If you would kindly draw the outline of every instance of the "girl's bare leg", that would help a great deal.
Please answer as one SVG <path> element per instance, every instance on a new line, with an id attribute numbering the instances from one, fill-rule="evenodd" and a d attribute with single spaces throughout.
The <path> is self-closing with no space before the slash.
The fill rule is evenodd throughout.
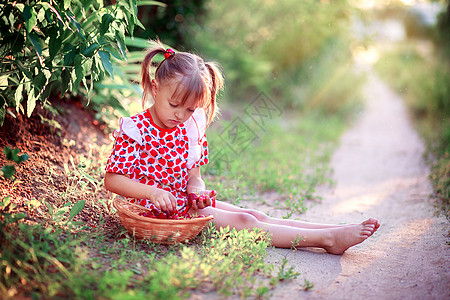
<path id="1" fill-rule="evenodd" d="M 375 224 L 368 220 L 358 224 L 332 228 L 300 228 L 291 226 L 262 222 L 252 215 L 248 213 L 229 211 L 218 208 L 208 207 L 197 211 L 202 214 L 210 214 L 215 217 L 214 222 L 217 227 L 225 227 L 229 226 L 238 230 L 249 228 L 259 228 L 267 232 L 271 235 L 273 246 L 282 248 L 301 247 L 320 247 L 333 254 L 341 254 L 350 247 L 362 242 L 370 236 L 375 231 Z M 297 244 L 293 245 L 294 241 Z"/>
<path id="2" fill-rule="evenodd" d="M 324 229 L 345 227 L 357 225 L 358 224 L 348 224 L 342 225 L 324 224 L 314 223 L 298 221 L 298 220 L 283 219 L 273 218 L 262 212 L 255 210 L 250 209 L 246 209 L 230 204 L 220 201 L 216 201 L 216 208 L 228 211 L 246 213 L 253 215 L 257 219 L 262 222 L 266 223 L 282 225 L 299 228 L 310 229 Z M 376 231 L 380 225 L 377 219 L 369 218 L 371 219 L 366 220 L 374 224 L 375 229 L 372 233 Z"/>

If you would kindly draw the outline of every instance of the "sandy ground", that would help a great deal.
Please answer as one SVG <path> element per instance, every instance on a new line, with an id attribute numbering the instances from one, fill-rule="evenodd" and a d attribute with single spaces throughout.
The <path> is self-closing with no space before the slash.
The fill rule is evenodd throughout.
<path id="1" fill-rule="evenodd" d="M 272 293 L 270 299 L 450 299 L 450 248 L 447 244 L 449 225 L 445 219 L 434 216 L 434 208 L 429 198 L 432 188 L 428 178 L 429 170 L 422 157 L 424 146 L 418 135 L 413 129 L 401 99 L 389 89 L 387 85 L 371 74 L 365 87 L 366 107 L 354 124 L 342 137 L 340 146 L 332 158 L 336 187 L 322 192 L 323 201 L 308 210 L 301 218 L 306 221 L 326 223 L 357 223 L 370 216 L 378 218 L 383 225 L 374 235 L 364 242 L 349 249 L 342 255 L 331 255 L 315 249 L 304 249 L 295 251 L 284 249 L 270 249 L 267 261 L 279 265 L 285 256 L 300 275 L 295 281 L 280 284 Z M 308 292 L 301 290 L 305 279 L 314 283 L 314 288 Z"/>

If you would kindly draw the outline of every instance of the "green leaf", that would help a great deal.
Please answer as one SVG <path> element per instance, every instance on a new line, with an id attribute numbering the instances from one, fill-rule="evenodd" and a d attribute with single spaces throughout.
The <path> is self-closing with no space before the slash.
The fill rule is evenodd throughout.
<path id="1" fill-rule="evenodd" d="M 3 151 L 5 154 L 7 160 L 13 161 L 17 163 L 19 163 L 28 159 L 28 154 L 23 154 L 25 155 L 18 156 L 18 153 L 21 151 L 18 148 L 12 149 L 8 146 L 6 146 Z"/>
<path id="2" fill-rule="evenodd" d="M 28 94 L 27 105 L 27 116 L 30 117 L 31 117 L 32 112 L 33 112 L 36 105 L 37 96 L 36 98 L 34 89 L 31 89 Z"/>
<path id="3" fill-rule="evenodd" d="M 64 9 L 69 9 L 71 4 L 71 0 L 64 0 Z"/>
<path id="4" fill-rule="evenodd" d="M 14 98 L 15 100 L 16 111 L 19 111 L 19 106 L 23 99 L 23 87 L 24 87 L 22 83 L 20 84 L 19 84 L 15 92 Z"/>
<path id="5" fill-rule="evenodd" d="M 53 209 L 50 203 L 46 202 L 45 203 L 48 209 L 50 215 L 53 216 Z"/>
<path id="6" fill-rule="evenodd" d="M 28 39 L 30 40 L 34 47 L 41 61 L 43 60 L 42 57 L 42 49 L 38 36 L 33 32 L 32 32 L 28 34 Z"/>
<path id="7" fill-rule="evenodd" d="M 76 48 L 69 44 L 67 44 L 66 43 L 65 48 L 69 48 L 64 50 L 66 53 L 66 50 L 70 50 L 65 54 L 64 59 L 64 64 L 65 66 L 69 66 L 73 65 L 74 59 L 76 55 Z"/>
<path id="8" fill-rule="evenodd" d="M 149 1 L 144 0 L 140 1 L 137 1 L 137 6 L 154 5 L 163 7 L 167 7 L 167 4 L 161 2 L 155 1 Z"/>
<path id="9" fill-rule="evenodd" d="M 131 46 L 144 49 L 148 48 L 150 45 L 148 40 L 146 39 L 135 37 L 131 38 L 129 37 L 125 37 L 125 43 L 127 46 Z M 139 51 L 139 55 L 142 55 L 141 51 L 140 53 Z"/>
<path id="10" fill-rule="evenodd" d="M 108 14 L 104 14 L 102 17 L 102 22 L 100 25 L 100 35 L 102 36 L 108 31 L 110 23 L 114 21 L 114 17 L 112 15 Z"/>
<path id="11" fill-rule="evenodd" d="M 67 10 L 66 15 L 69 20 L 70 24 L 71 24 L 76 28 L 79 35 L 84 41 L 86 38 L 83 31 L 82 27 L 80 25 L 76 20 L 75 16 L 69 11 L 68 12 Z"/>
<path id="12" fill-rule="evenodd" d="M 41 95 L 42 99 L 46 99 L 50 96 L 52 91 L 58 86 L 58 80 L 55 79 L 55 80 L 49 82 L 46 86 L 44 90 Z"/>
<path id="13" fill-rule="evenodd" d="M 23 13 L 24 20 L 27 31 L 29 33 L 31 32 L 33 27 L 36 25 L 37 19 L 36 11 L 31 7 L 26 5 L 24 8 Z"/>
<path id="14" fill-rule="evenodd" d="M 13 161 L 13 158 L 17 156 L 17 152 L 18 153 L 21 151 L 18 149 L 12 149 L 8 146 L 6 146 L 3 151 L 7 160 Z"/>
<path id="15" fill-rule="evenodd" d="M 96 50 L 99 49 L 100 45 L 98 43 L 94 43 L 92 44 L 83 51 L 82 53 L 85 57 L 89 57 L 93 56 Z"/>
<path id="16" fill-rule="evenodd" d="M 13 223 L 17 221 L 25 218 L 26 216 L 26 214 L 24 213 L 20 213 L 12 215 L 12 218 L 8 221 L 11 223 Z"/>
<path id="17" fill-rule="evenodd" d="M 47 81 L 47 79 L 44 74 L 40 71 L 39 72 L 32 80 L 34 87 L 38 92 L 35 95 L 40 94 Z"/>
<path id="18" fill-rule="evenodd" d="M 3 199 L 0 203 L 0 208 L 3 209 L 5 208 L 10 204 L 11 200 L 11 196 L 8 196 L 4 198 Z"/>
<path id="19" fill-rule="evenodd" d="M 122 33 L 118 31 L 116 31 L 115 35 L 119 49 L 122 55 L 125 60 L 127 59 L 127 56 L 126 51 L 127 51 L 124 39 L 125 39 L 124 35 L 122 35 Z"/>
<path id="20" fill-rule="evenodd" d="M 104 46 L 103 49 L 110 54 L 119 60 L 122 60 L 123 58 L 119 49 L 118 48 L 117 44 L 113 43 L 110 45 Z"/>
<path id="21" fill-rule="evenodd" d="M 71 80 L 71 76 L 70 71 L 66 68 L 62 71 L 61 76 L 62 84 L 61 91 L 62 96 L 68 90 L 70 81 Z"/>
<path id="22" fill-rule="evenodd" d="M 134 32 L 135 23 L 134 21 L 134 17 L 129 11 L 124 9 L 123 12 L 123 13 L 125 16 L 128 27 L 128 31 L 131 36 L 133 36 Z"/>
<path id="23" fill-rule="evenodd" d="M 3 174 L 4 177 L 7 178 L 12 178 L 14 176 L 15 172 L 15 167 L 12 165 L 5 165 L 7 166 L 3 166 L 1 170 L 2 170 Z"/>
<path id="24" fill-rule="evenodd" d="M 25 153 L 26 154 L 21 155 L 20 157 L 19 155 L 19 159 L 20 161 L 18 162 L 23 162 L 27 160 L 28 160 L 29 156 L 29 155 Z"/>
<path id="25" fill-rule="evenodd" d="M 113 70 L 112 64 L 110 60 L 110 53 L 105 51 L 99 51 L 98 54 L 100 56 L 102 63 L 103 66 L 107 72 L 108 72 L 112 79 L 114 79 Z"/>
<path id="26" fill-rule="evenodd" d="M 8 81 L 9 75 L 2 75 L 4 76 L 0 76 L 0 90 L 6 90 L 4 89 L 8 88 Z"/>
<path id="27" fill-rule="evenodd" d="M 76 77 L 76 78 L 74 82 L 73 88 L 78 88 L 80 83 L 82 79 L 85 75 L 83 67 L 83 58 L 81 54 L 77 54 L 74 60 L 75 73 Z"/>
<path id="28" fill-rule="evenodd" d="M 49 42 L 49 50 L 50 60 L 53 60 L 58 53 L 62 45 L 62 41 L 60 37 L 58 35 L 58 29 L 55 27 L 53 27 L 49 32 L 50 37 Z"/>
<path id="29" fill-rule="evenodd" d="M 84 208 L 85 204 L 85 200 L 81 200 L 77 202 L 73 205 L 73 206 L 70 211 L 69 220 L 71 220 Z"/>
<path id="30" fill-rule="evenodd" d="M 3 126 L 4 121 L 6 113 L 6 109 L 5 106 L 1 106 L 3 107 L 0 107 L 0 127 Z"/>

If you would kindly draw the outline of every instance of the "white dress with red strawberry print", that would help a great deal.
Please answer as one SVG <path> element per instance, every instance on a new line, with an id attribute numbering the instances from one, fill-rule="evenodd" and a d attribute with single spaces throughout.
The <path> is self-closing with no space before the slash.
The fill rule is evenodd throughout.
<path id="1" fill-rule="evenodd" d="M 162 129 L 154 123 L 148 109 L 132 117 L 125 117 L 120 119 L 120 130 L 114 131 L 115 144 L 106 166 L 106 171 L 125 175 L 133 180 L 168 191 L 174 195 L 177 200 L 177 212 L 186 212 L 189 208 L 187 204 L 187 195 L 188 169 L 206 164 L 208 160 L 208 151 L 205 133 L 206 121 L 205 112 L 201 109 L 196 109 L 191 118 L 183 124 L 171 129 Z M 152 209 L 157 209 L 148 199 L 130 199 L 130 201 Z"/>

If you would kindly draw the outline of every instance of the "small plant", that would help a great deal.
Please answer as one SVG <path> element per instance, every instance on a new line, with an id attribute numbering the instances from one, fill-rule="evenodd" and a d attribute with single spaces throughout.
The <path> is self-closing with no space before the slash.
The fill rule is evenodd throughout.
<path id="1" fill-rule="evenodd" d="M 299 273 L 294 271 L 294 267 L 292 266 L 290 266 L 287 270 L 286 267 L 288 261 L 286 257 L 284 257 L 281 265 L 279 268 L 277 276 L 275 279 L 278 281 L 290 280 L 293 279 L 297 278 L 300 274 Z"/>
<path id="2" fill-rule="evenodd" d="M 6 159 L 14 163 L 14 164 L 10 165 L 6 165 L 1 168 L 1 170 L 0 175 L 1 175 L 6 178 L 12 179 L 14 178 L 15 170 L 15 165 L 25 161 L 29 158 L 29 155 L 25 153 L 25 154 L 19 156 L 20 149 L 12 149 L 8 146 L 6 146 L 3 151 L 6 156 Z"/>
<path id="3" fill-rule="evenodd" d="M 303 289 L 304 291 L 308 291 L 314 288 L 314 283 L 306 279 L 304 279 Z"/>
<path id="4" fill-rule="evenodd" d="M 299 248 L 300 242 L 301 242 L 305 240 L 305 239 L 302 235 L 301 237 L 297 236 L 294 240 L 293 242 L 292 240 L 292 246 L 291 248 L 295 251 L 298 246 Z"/>

